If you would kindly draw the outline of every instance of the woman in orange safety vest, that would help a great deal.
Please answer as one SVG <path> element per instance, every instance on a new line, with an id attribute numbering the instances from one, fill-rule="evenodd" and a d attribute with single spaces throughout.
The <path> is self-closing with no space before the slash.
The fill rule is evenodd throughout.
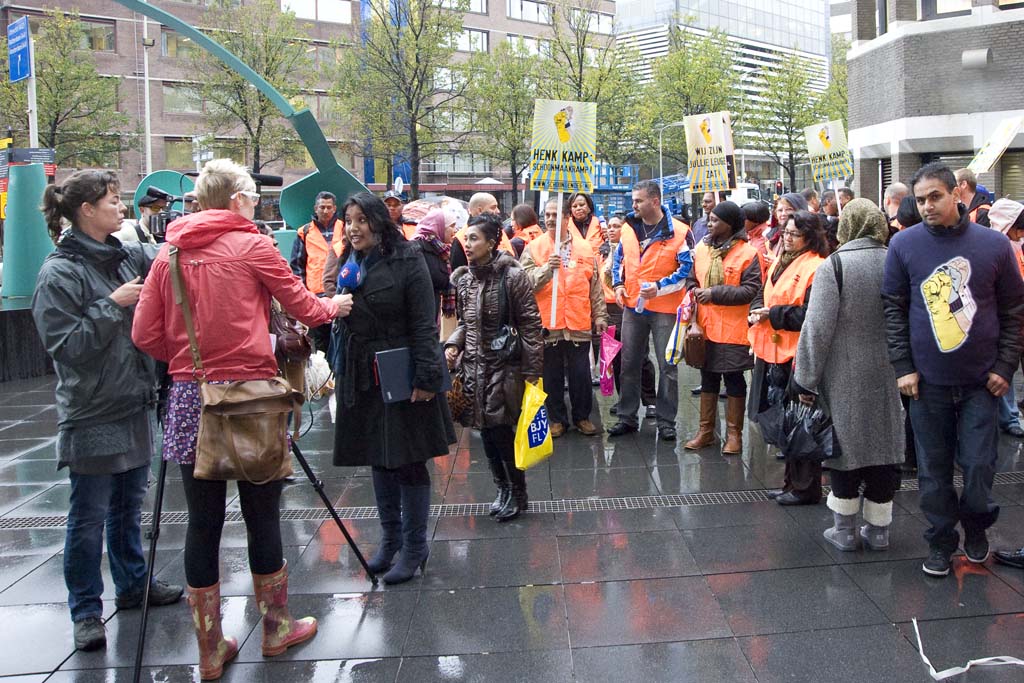
<path id="1" fill-rule="evenodd" d="M 755 421 L 770 405 L 783 400 L 792 370 L 792 364 L 816 269 L 828 254 L 828 245 L 824 229 L 818 216 L 802 210 L 795 212 L 785 225 L 782 234 L 783 251 L 770 267 L 762 289 L 751 305 L 749 339 L 755 359 L 749 410 Z M 769 495 L 782 505 L 817 504 L 821 499 L 821 462 L 796 459 L 786 456 L 784 488 Z"/>
<path id="2" fill-rule="evenodd" d="M 742 452 L 742 434 L 747 386 L 743 372 L 753 367 L 748 338 L 748 307 L 762 287 L 761 266 L 757 250 L 749 244 L 743 214 L 735 203 L 725 200 L 714 207 L 708 217 L 708 232 L 695 249 L 694 266 L 686 281 L 686 288 L 691 291 L 697 302 L 695 327 L 707 339 L 705 363 L 701 371 L 700 419 L 698 433 L 684 445 L 686 449 L 696 450 L 716 443 L 717 410 L 720 387 L 724 376 L 727 398 L 726 409 L 727 439 L 722 449 L 722 454 L 738 454 Z"/>

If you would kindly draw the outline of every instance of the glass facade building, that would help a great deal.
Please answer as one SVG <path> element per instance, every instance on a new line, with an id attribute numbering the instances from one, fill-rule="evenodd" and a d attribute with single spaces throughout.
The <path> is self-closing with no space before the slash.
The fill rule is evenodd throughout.
<path id="1" fill-rule="evenodd" d="M 654 26 L 671 24 L 677 20 L 682 24 L 706 30 L 717 28 L 736 38 L 759 42 L 812 54 L 825 55 L 829 50 L 828 9 L 827 0 L 620 0 L 616 4 L 620 32 L 636 31 Z"/>

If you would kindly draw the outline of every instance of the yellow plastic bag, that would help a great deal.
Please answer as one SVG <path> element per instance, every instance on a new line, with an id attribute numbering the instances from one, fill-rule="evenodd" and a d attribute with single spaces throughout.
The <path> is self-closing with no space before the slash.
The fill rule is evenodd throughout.
<path id="1" fill-rule="evenodd" d="M 525 382 L 521 412 L 517 426 L 515 438 L 515 464 L 518 469 L 524 470 L 543 461 L 553 453 L 553 445 L 550 433 L 548 415 L 545 405 L 547 395 L 543 389 L 543 380 L 539 379 L 536 384 Z"/>

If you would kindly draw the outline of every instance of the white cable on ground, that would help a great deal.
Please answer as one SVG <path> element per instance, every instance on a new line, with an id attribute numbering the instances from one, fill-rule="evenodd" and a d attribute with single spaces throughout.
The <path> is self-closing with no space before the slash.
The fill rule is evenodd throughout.
<path id="1" fill-rule="evenodd" d="M 967 672 L 973 666 L 994 666 L 1011 665 L 1024 666 L 1024 660 L 1006 656 L 996 656 L 968 661 L 965 667 L 953 667 L 940 672 L 936 671 L 929 658 L 925 655 L 916 617 L 913 621 L 919 654 L 922 660 L 929 668 L 929 673 L 934 680 L 939 681 Z"/>

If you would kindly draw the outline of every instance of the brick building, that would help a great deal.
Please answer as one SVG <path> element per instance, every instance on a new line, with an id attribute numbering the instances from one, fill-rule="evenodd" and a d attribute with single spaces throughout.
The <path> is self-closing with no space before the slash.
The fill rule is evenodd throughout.
<path id="1" fill-rule="evenodd" d="M 144 51 L 148 51 L 152 161 L 152 169 L 194 170 L 193 138 L 206 136 L 204 104 L 190 94 L 186 55 L 194 46 L 181 36 L 111 0 L 74 0 L 59 5 L 63 11 L 77 10 L 86 27 L 87 43 L 101 74 L 120 77 L 119 108 L 141 127 L 144 119 Z M 545 50 L 554 13 L 549 3 L 537 0 L 471 0 L 455 59 L 463 59 L 478 51 L 491 51 L 501 40 L 522 40 L 529 50 Z M 355 44 L 359 39 L 360 0 L 281 0 L 282 8 L 292 10 L 308 28 L 309 49 L 320 73 L 336 59 L 335 45 Z M 422 162 L 423 191 L 470 193 L 476 182 L 488 176 L 501 182 L 488 188 L 500 193 L 511 188 L 509 170 L 493 166 L 486 158 L 456 149 Z M 362 159 L 340 151 L 338 144 L 352 138 L 353 132 L 338 125 L 325 127 L 340 163 L 373 188 L 382 188 L 387 179 L 383 164 L 364 164 Z M 120 153 L 117 163 L 125 191 L 131 191 L 147 172 L 142 146 Z M 54 3 L 49 0 L 6 0 L 0 7 L 4 25 L 26 14 L 34 25 Z M 591 28 L 596 34 L 612 36 L 616 3 L 612 0 L 580 0 L 578 4 L 592 13 Z M 151 3 L 196 26 L 203 27 L 204 0 L 151 0 Z M 327 119 L 329 83 L 325 79 L 303 95 L 307 105 L 323 124 Z M 213 140 L 212 152 L 247 164 L 246 154 L 229 134 Z M 263 172 L 282 174 L 288 184 L 314 171 L 311 161 L 304 167 L 271 164 Z M 144 30 L 153 43 L 147 49 L 143 44 Z M 272 204 L 275 190 L 269 188 L 265 193 Z"/>
<path id="2" fill-rule="evenodd" d="M 848 55 L 849 113 L 849 140 L 856 159 L 855 191 L 876 201 L 886 185 L 893 181 L 905 181 L 925 163 L 942 160 L 955 169 L 966 165 L 1004 117 L 1024 115 L 1024 91 L 1022 84 L 1021 38 L 1024 34 L 1024 0 L 852 0 L 852 48 Z M 991 172 L 981 176 L 980 181 L 997 195 L 1024 200 L 1024 132 L 1019 133 Z"/>

